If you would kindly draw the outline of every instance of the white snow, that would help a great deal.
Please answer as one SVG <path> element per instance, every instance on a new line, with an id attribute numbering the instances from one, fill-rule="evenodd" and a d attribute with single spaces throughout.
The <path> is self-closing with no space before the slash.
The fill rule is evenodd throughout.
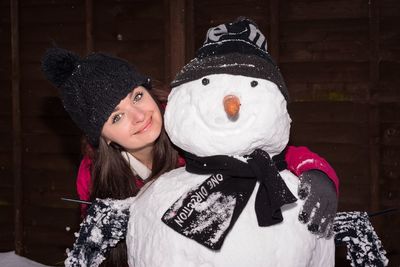
<path id="1" fill-rule="evenodd" d="M 24 257 L 18 255 L 13 251 L 8 252 L 0 253 L 0 266 L 3 267 L 49 267 L 48 265 L 44 265 Z"/>
<path id="2" fill-rule="evenodd" d="M 219 223 L 219 229 L 215 234 L 213 240 L 209 241 L 214 242 L 228 227 L 232 217 L 234 208 L 235 207 L 236 199 L 231 196 L 223 196 L 221 193 L 217 192 L 212 194 L 211 194 L 207 200 L 197 205 L 195 209 L 198 211 L 205 211 L 197 222 L 195 222 L 195 226 L 191 231 L 191 233 L 200 232 L 209 226 L 217 222 Z M 210 214 L 214 214 L 218 212 L 218 217 L 211 217 Z M 227 209 L 224 213 L 221 206 L 226 206 Z M 208 206 L 211 209 L 206 209 Z M 210 202 L 212 205 L 210 207 Z M 226 220 L 224 219 L 229 218 Z"/>
<path id="3" fill-rule="evenodd" d="M 91 241 L 95 243 L 99 243 L 103 240 L 103 236 L 101 230 L 100 228 L 99 230 L 99 228 L 95 226 L 93 229 L 92 234 L 89 239 L 89 241 Z"/>

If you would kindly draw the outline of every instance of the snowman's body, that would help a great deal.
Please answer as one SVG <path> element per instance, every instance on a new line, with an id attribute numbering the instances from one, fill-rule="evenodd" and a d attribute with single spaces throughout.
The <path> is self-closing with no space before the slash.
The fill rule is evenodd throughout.
<path id="1" fill-rule="evenodd" d="M 189 174 L 182 167 L 164 175 L 141 195 L 130 209 L 131 217 L 127 239 L 130 266 L 141 267 L 146 266 L 209 267 L 214 266 L 245 267 L 269 266 L 304 267 L 308 266 L 323 267 L 334 266 L 334 241 L 318 238 L 307 230 L 306 226 L 298 221 L 299 208 L 303 205 L 299 200 L 293 204 L 285 206 L 282 212 L 284 219 L 282 223 L 268 227 L 259 227 L 254 209 L 255 192 L 252 196 L 232 229 L 226 238 L 220 251 L 213 251 L 184 236 L 179 234 L 162 222 L 161 218 L 165 211 L 183 194 L 205 180 L 209 176 Z M 287 170 L 280 173 L 295 197 L 299 179 Z"/>
<path id="2" fill-rule="evenodd" d="M 179 168 L 163 175 L 140 193 L 130 209 L 131 217 L 129 222 L 127 240 L 130 266 L 170 267 L 209 266 L 285 266 L 289 267 L 314 266 L 334 267 L 334 239 L 319 238 L 308 231 L 306 226 L 298 221 L 298 214 L 303 203 L 300 199 L 295 203 L 283 206 L 282 210 L 283 222 L 267 227 L 259 227 L 254 209 L 256 186 L 246 206 L 226 238 L 220 250 L 214 251 L 176 232 L 161 221 L 162 216 L 180 197 L 207 179 L 211 175 L 198 175 L 187 172 L 184 168 Z M 213 74 L 177 87 L 171 93 L 165 116 L 165 126 L 172 141 L 181 148 L 198 156 L 229 155 L 244 160 L 242 156 L 247 155 L 256 149 L 262 149 L 273 156 L 281 152 L 288 142 L 291 121 L 286 109 L 286 101 L 275 84 L 267 80 L 228 74 Z M 228 119 L 222 106 L 222 100 L 225 95 L 237 95 L 241 103 L 239 116 L 234 120 Z M 298 178 L 285 169 L 280 174 L 293 195 L 297 197 Z"/>

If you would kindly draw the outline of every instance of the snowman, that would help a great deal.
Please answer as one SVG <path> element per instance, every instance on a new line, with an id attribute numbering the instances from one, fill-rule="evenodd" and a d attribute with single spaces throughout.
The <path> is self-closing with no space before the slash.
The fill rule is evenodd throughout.
<path id="1" fill-rule="evenodd" d="M 132 202 L 129 210 L 130 214 L 126 239 L 130 266 L 201 266 L 205 267 L 220 266 L 334 266 L 334 238 L 322 238 L 310 232 L 297 218 L 303 204 L 298 196 L 299 178 L 286 169 L 282 156 L 289 139 L 291 120 L 287 110 L 288 92 L 278 68 L 267 52 L 267 42 L 264 36 L 252 21 L 242 18 L 232 23 L 223 24 L 209 30 L 204 44 L 199 50 L 196 57 L 183 68 L 172 83 L 172 90 L 165 113 L 165 127 L 172 142 L 185 152 L 186 166 L 165 174 L 146 186 Z"/>

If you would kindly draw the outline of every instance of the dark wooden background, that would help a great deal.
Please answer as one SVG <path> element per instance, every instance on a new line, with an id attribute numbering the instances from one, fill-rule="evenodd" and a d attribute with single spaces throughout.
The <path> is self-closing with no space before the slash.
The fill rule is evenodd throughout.
<path id="1" fill-rule="evenodd" d="M 128 59 L 144 72 L 163 82 L 169 82 L 184 63 L 193 57 L 194 51 L 202 44 L 208 27 L 234 20 L 238 16 L 247 16 L 255 20 L 267 37 L 271 54 L 278 61 L 288 85 L 291 96 L 290 111 L 293 119 L 292 144 L 305 145 L 326 158 L 336 169 L 341 181 L 339 211 L 375 211 L 400 206 L 400 0 L 283 0 L 157 0 L 114 0 L 0 0 L 0 251 L 16 250 L 20 254 L 46 264 L 61 265 L 65 257 L 65 249 L 72 245 L 79 221 L 78 205 L 60 201 L 61 197 L 76 198 L 75 179 L 80 157 L 80 133 L 63 110 L 55 89 L 45 80 L 40 70 L 40 59 L 45 49 L 54 44 L 84 54 L 91 51 L 103 51 Z M 391 213 L 372 220 L 391 261 L 390 266 L 400 266 L 400 213 Z M 337 266 L 350 266 L 346 260 L 344 251 L 341 247 L 337 252 Z"/>

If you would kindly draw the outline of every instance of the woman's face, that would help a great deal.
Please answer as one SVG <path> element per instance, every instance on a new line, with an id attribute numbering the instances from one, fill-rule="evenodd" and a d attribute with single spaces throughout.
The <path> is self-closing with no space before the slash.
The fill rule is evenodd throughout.
<path id="1" fill-rule="evenodd" d="M 128 152 L 135 153 L 145 148 L 152 147 L 160 134 L 162 125 L 162 116 L 156 103 L 147 90 L 144 87 L 140 86 L 133 89 L 117 106 L 104 125 L 102 131 L 102 135 L 108 143 L 114 142 L 125 148 Z"/>

